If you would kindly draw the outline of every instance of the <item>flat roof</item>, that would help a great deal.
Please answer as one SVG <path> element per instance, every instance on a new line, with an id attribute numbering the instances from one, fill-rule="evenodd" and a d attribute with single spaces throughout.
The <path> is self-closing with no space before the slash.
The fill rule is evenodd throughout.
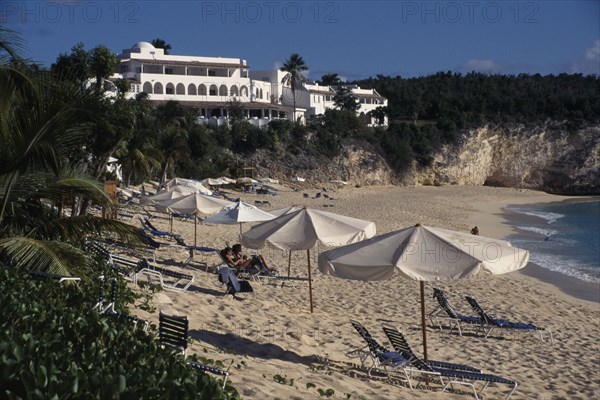
<path id="1" fill-rule="evenodd" d="M 124 59 L 119 61 L 122 63 L 126 63 L 128 61 L 136 61 L 145 64 L 162 65 L 185 66 L 209 67 L 218 68 L 237 68 L 248 69 L 250 66 L 240 63 L 235 64 L 233 63 L 218 63 L 195 61 L 157 60 L 133 58 L 128 59 Z"/>

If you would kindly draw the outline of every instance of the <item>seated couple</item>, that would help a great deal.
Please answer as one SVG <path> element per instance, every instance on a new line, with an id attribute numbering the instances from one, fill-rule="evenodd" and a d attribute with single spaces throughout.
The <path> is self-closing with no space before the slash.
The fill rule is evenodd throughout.
<path id="1" fill-rule="evenodd" d="M 231 266 L 235 267 L 238 272 L 247 272 L 254 273 L 264 269 L 269 272 L 275 272 L 270 270 L 263 256 L 261 255 L 253 255 L 249 258 L 241 253 L 242 248 L 240 244 L 235 244 L 231 247 L 228 246 L 219 252 L 224 261 Z"/>

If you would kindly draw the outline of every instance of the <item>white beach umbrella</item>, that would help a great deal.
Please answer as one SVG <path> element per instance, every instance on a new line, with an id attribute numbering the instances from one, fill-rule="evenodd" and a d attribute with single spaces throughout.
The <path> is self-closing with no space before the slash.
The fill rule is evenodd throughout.
<path id="1" fill-rule="evenodd" d="M 154 195 L 150 196 L 145 196 L 141 198 L 140 203 L 141 205 L 151 204 L 165 200 L 170 200 L 185 196 L 194 193 L 195 189 L 188 187 L 177 186 L 172 189 L 166 189 L 161 191 Z"/>
<path id="2" fill-rule="evenodd" d="M 171 213 L 176 212 L 186 214 L 192 214 L 195 216 L 194 220 L 195 224 L 194 235 L 194 246 L 196 246 L 197 226 L 197 215 L 211 215 L 219 211 L 223 208 L 234 204 L 232 202 L 222 199 L 195 193 L 171 200 L 166 200 L 155 204 L 155 206 L 159 211 Z"/>
<path id="3" fill-rule="evenodd" d="M 249 248 L 257 249 L 262 247 L 266 244 L 279 249 L 290 251 L 295 250 L 307 250 L 310 308 L 313 313 L 310 255 L 310 249 L 320 242 L 329 246 L 339 246 L 352 243 L 372 237 L 376 232 L 375 223 L 327 212 L 306 208 L 299 208 L 285 213 L 274 219 L 255 226 L 248 231 L 240 235 L 242 245 Z"/>
<path id="4" fill-rule="evenodd" d="M 235 184 L 236 182 L 236 180 L 228 177 L 223 176 L 218 178 L 217 179 L 221 181 L 225 184 Z"/>
<path id="5" fill-rule="evenodd" d="M 274 219 L 276 216 L 247 203 L 241 201 L 237 201 L 232 205 L 224 208 L 210 217 L 203 221 L 207 223 L 224 224 L 235 224 L 239 223 L 240 231 L 240 235 L 242 232 L 242 226 L 244 222 L 261 222 Z"/>
<path id="6" fill-rule="evenodd" d="M 212 192 L 198 181 L 190 179 L 178 178 L 173 178 L 165 184 L 165 188 L 171 190 L 177 187 L 185 187 L 194 189 L 198 193 L 206 195 L 212 195 Z"/>
<path id="7" fill-rule="evenodd" d="M 200 183 L 205 186 L 219 186 L 224 184 L 224 182 L 219 179 L 210 178 L 206 178 L 202 180 L 201 179 Z"/>
<path id="8" fill-rule="evenodd" d="M 323 252 L 318 261 L 320 271 L 340 278 L 369 281 L 390 279 L 396 272 L 406 278 L 420 281 L 422 326 L 423 334 L 424 357 L 427 358 L 424 297 L 424 281 L 456 280 L 471 277 L 482 273 L 489 274 L 502 274 L 523 268 L 529 260 L 529 253 L 525 250 L 515 248 L 505 241 L 440 228 L 426 227 L 419 224 L 416 226 L 392 232 L 357 243 Z"/>
<path id="9" fill-rule="evenodd" d="M 215 214 L 205 220 L 205 222 L 219 224 L 240 224 L 240 234 L 242 227 L 242 223 L 247 222 L 260 222 L 274 219 L 276 216 L 270 213 L 264 211 L 254 206 L 242 201 L 238 201 L 224 208 Z"/>

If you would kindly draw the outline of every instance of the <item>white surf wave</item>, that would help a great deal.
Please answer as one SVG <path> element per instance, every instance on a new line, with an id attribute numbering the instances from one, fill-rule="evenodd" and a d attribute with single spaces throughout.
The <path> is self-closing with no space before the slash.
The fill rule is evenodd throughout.
<path id="1" fill-rule="evenodd" d="M 570 276 L 582 280 L 598 284 L 600 283 L 600 271 L 596 268 L 592 266 L 583 266 L 579 263 L 575 261 L 551 255 L 540 253 L 530 253 L 530 261 L 544 268 Z"/>
<path id="2" fill-rule="evenodd" d="M 549 224 L 553 224 L 559 219 L 565 216 L 564 214 L 530 210 L 526 210 L 515 207 L 508 207 L 508 210 L 518 213 L 535 217 L 543 219 Z"/>
<path id="3" fill-rule="evenodd" d="M 543 236 L 548 237 L 549 237 L 558 233 L 558 231 L 550 229 L 546 229 L 529 226 L 518 226 L 516 227 L 520 230 L 527 231 L 537 233 Z"/>

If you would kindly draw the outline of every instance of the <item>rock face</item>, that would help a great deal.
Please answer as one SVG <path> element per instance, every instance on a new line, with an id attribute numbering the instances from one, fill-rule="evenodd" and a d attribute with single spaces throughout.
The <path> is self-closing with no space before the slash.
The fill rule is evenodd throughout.
<path id="1" fill-rule="evenodd" d="M 560 194 L 600 194 L 600 127 L 591 127 L 570 131 L 565 125 L 549 124 L 533 128 L 526 128 L 522 126 L 502 127 L 484 127 L 466 132 L 459 143 L 442 147 L 434 156 L 432 164 L 427 167 L 414 166 L 409 170 L 399 174 L 392 171 L 383 157 L 367 144 L 346 144 L 341 148 L 340 155 L 330 159 L 320 160 L 304 155 L 281 154 L 275 157 L 262 152 L 255 154 L 253 160 L 259 176 L 269 176 L 286 182 L 297 176 L 307 179 L 304 183 L 294 183 L 298 186 L 316 187 L 333 180 L 343 180 L 354 186 L 398 184 L 407 185 L 482 185 L 535 189 Z"/>
<path id="2" fill-rule="evenodd" d="M 600 127 L 592 127 L 573 131 L 569 131 L 559 126 L 536 127 L 527 133 L 523 127 L 503 128 L 492 128 L 486 127 L 468 132 L 460 143 L 452 146 L 447 146 L 437 153 L 431 166 L 423 169 L 414 169 L 406 178 L 410 183 L 426 185 L 465 184 L 528 188 L 563 194 L 600 194 Z"/>
<path id="3" fill-rule="evenodd" d="M 353 186 L 385 185 L 397 183 L 394 172 L 390 168 L 383 157 L 368 145 L 362 144 L 347 144 L 342 146 L 339 155 L 330 159 L 318 160 L 304 155 L 294 156 L 287 154 L 274 159 L 265 153 L 259 152 L 252 157 L 259 176 L 269 176 L 284 181 L 290 181 L 297 176 L 307 179 L 302 183 L 294 182 L 295 186 L 317 187 L 334 180 L 342 180 Z"/>

